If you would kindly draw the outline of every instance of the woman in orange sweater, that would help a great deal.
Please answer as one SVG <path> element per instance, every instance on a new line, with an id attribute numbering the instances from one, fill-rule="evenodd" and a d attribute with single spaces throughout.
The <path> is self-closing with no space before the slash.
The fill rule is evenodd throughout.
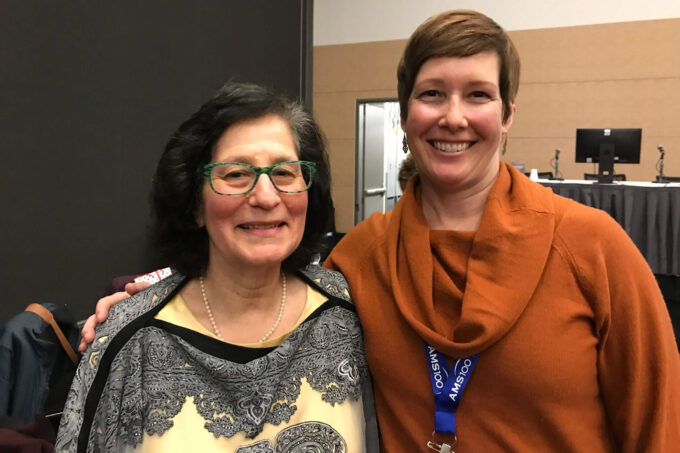
<path id="1" fill-rule="evenodd" d="M 624 231 L 607 214 L 553 194 L 499 160 L 505 135 L 511 126 L 519 80 L 519 57 L 508 35 L 490 18 L 472 11 L 450 11 L 430 18 L 412 34 L 398 67 L 398 90 L 403 130 L 420 175 L 412 179 L 394 211 L 375 215 L 348 233 L 331 254 L 326 265 L 342 272 L 347 278 L 364 329 L 366 353 L 373 379 L 383 446 L 386 451 L 427 451 L 425 445 L 446 452 L 447 444 L 462 452 L 483 451 L 661 452 L 676 449 L 680 441 L 680 361 L 665 303 L 648 265 Z"/>
<path id="2" fill-rule="evenodd" d="M 649 267 L 625 232 L 606 213 L 557 196 L 499 160 L 505 137 L 512 124 L 519 81 L 519 57 L 508 35 L 490 18 L 472 11 L 451 11 L 430 18 L 412 34 L 398 68 L 398 90 L 403 131 L 419 170 L 393 212 L 375 214 L 346 235 L 330 255 L 325 266 L 342 271 L 347 279 L 364 329 L 367 358 L 372 374 L 384 452 L 442 451 L 475 452 L 519 451 L 608 452 L 675 451 L 680 443 L 680 361 L 665 303 Z"/>

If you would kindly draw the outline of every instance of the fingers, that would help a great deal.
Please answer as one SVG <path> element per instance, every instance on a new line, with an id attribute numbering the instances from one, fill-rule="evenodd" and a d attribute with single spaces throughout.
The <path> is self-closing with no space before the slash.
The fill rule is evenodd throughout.
<path id="1" fill-rule="evenodd" d="M 95 313 L 96 320 L 95 327 L 98 324 L 103 322 L 107 319 L 109 310 L 110 308 L 119 302 L 131 296 L 130 294 L 124 291 L 115 293 L 100 299 L 97 303 Z"/>
<path id="2" fill-rule="evenodd" d="M 129 283 L 124 287 L 126 291 L 118 292 L 102 298 L 97 302 L 96 307 L 95 314 L 89 317 L 86 321 L 81 331 L 81 342 L 78 348 L 80 352 L 84 352 L 95 337 L 95 329 L 98 324 L 102 323 L 107 319 L 110 308 L 119 302 L 129 297 L 150 286 L 150 283 L 142 281 L 143 282 Z"/>
<path id="3" fill-rule="evenodd" d="M 81 331 L 81 341 L 78 348 L 81 353 L 84 353 L 90 343 L 94 340 L 95 332 L 95 328 L 97 324 L 95 317 L 95 315 L 91 315 L 86 321 Z"/>
<path id="4" fill-rule="evenodd" d="M 145 281 L 141 281 L 139 282 L 132 282 L 125 285 L 125 291 L 131 296 L 148 287 L 152 284 L 150 283 Z"/>
<path id="5" fill-rule="evenodd" d="M 118 292 L 100 299 L 97 303 L 95 313 L 88 318 L 82 328 L 81 333 L 81 342 L 78 348 L 80 352 L 84 352 L 95 337 L 95 329 L 97 325 L 103 322 L 107 319 L 109 310 L 112 306 L 130 296 L 127 292 Z"/>

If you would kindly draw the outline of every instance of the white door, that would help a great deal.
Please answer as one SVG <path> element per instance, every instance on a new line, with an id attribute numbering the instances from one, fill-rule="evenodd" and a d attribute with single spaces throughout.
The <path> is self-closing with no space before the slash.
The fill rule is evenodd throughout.
<path id="1" fill-rule="evenodd" d="M 361 155 L 356 162 L 361 164 L 357 167 L 357 173 L 361 173 L 361 181 L 357 181 L 357 202 L 355 217 L 355 224 L 367 218 L 374 212 L 385 212 L 385 199 L 384 146 L 383 128 L 384 118 L 384 110 L 381 104 L 367 104 L 360 105 L 359 118 L 360 131 L 359 150 Z"/>
<path id="2" fill-rule="evenodd" d="M 397 101 L 376 101 L 359 101 L 357 115 L 356 181 L 355 196 L 355 224 L 369 217 L 373 212 L 382 212 L 393 209 L 401 194 L 398 182 L 398 171 L 403 155 L 401 148 L 401 141 L 402 133 L 399 124 L 399 110 Z"/>

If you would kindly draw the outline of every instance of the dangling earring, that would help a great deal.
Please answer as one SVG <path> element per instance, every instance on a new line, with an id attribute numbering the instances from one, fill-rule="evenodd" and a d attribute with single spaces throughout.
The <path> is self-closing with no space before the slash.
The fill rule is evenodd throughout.
<path id="1" fill-rule="evenodd" d="M 402 149 L 405 155 L 406 154 L 409 152 L 409 151 L 406 135 L 403 136 L 402 145 Z"/>

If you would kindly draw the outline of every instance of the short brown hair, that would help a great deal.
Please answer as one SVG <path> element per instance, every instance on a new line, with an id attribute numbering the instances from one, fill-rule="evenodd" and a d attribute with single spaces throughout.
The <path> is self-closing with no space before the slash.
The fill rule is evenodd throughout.
<path id="1" fill-rule="evenodd" d="M 492 19 L 476 11 L 462 10 L 454 10 L 441 13 L 431 17 L 419 26 L 410 37 L 397 69 L 398 93 L 402 121 L 408 117 L 408 103 L 417 74 L 426 60 L 438 57 L 465 57 L 491 50 L 499 55 L 499 86 L 503 107 L 503 121 L 507 120 L 511 112 L 511 104 L 514 100 L 518 91 L 520 68 L 519 54 L 506 32 Z"/>

